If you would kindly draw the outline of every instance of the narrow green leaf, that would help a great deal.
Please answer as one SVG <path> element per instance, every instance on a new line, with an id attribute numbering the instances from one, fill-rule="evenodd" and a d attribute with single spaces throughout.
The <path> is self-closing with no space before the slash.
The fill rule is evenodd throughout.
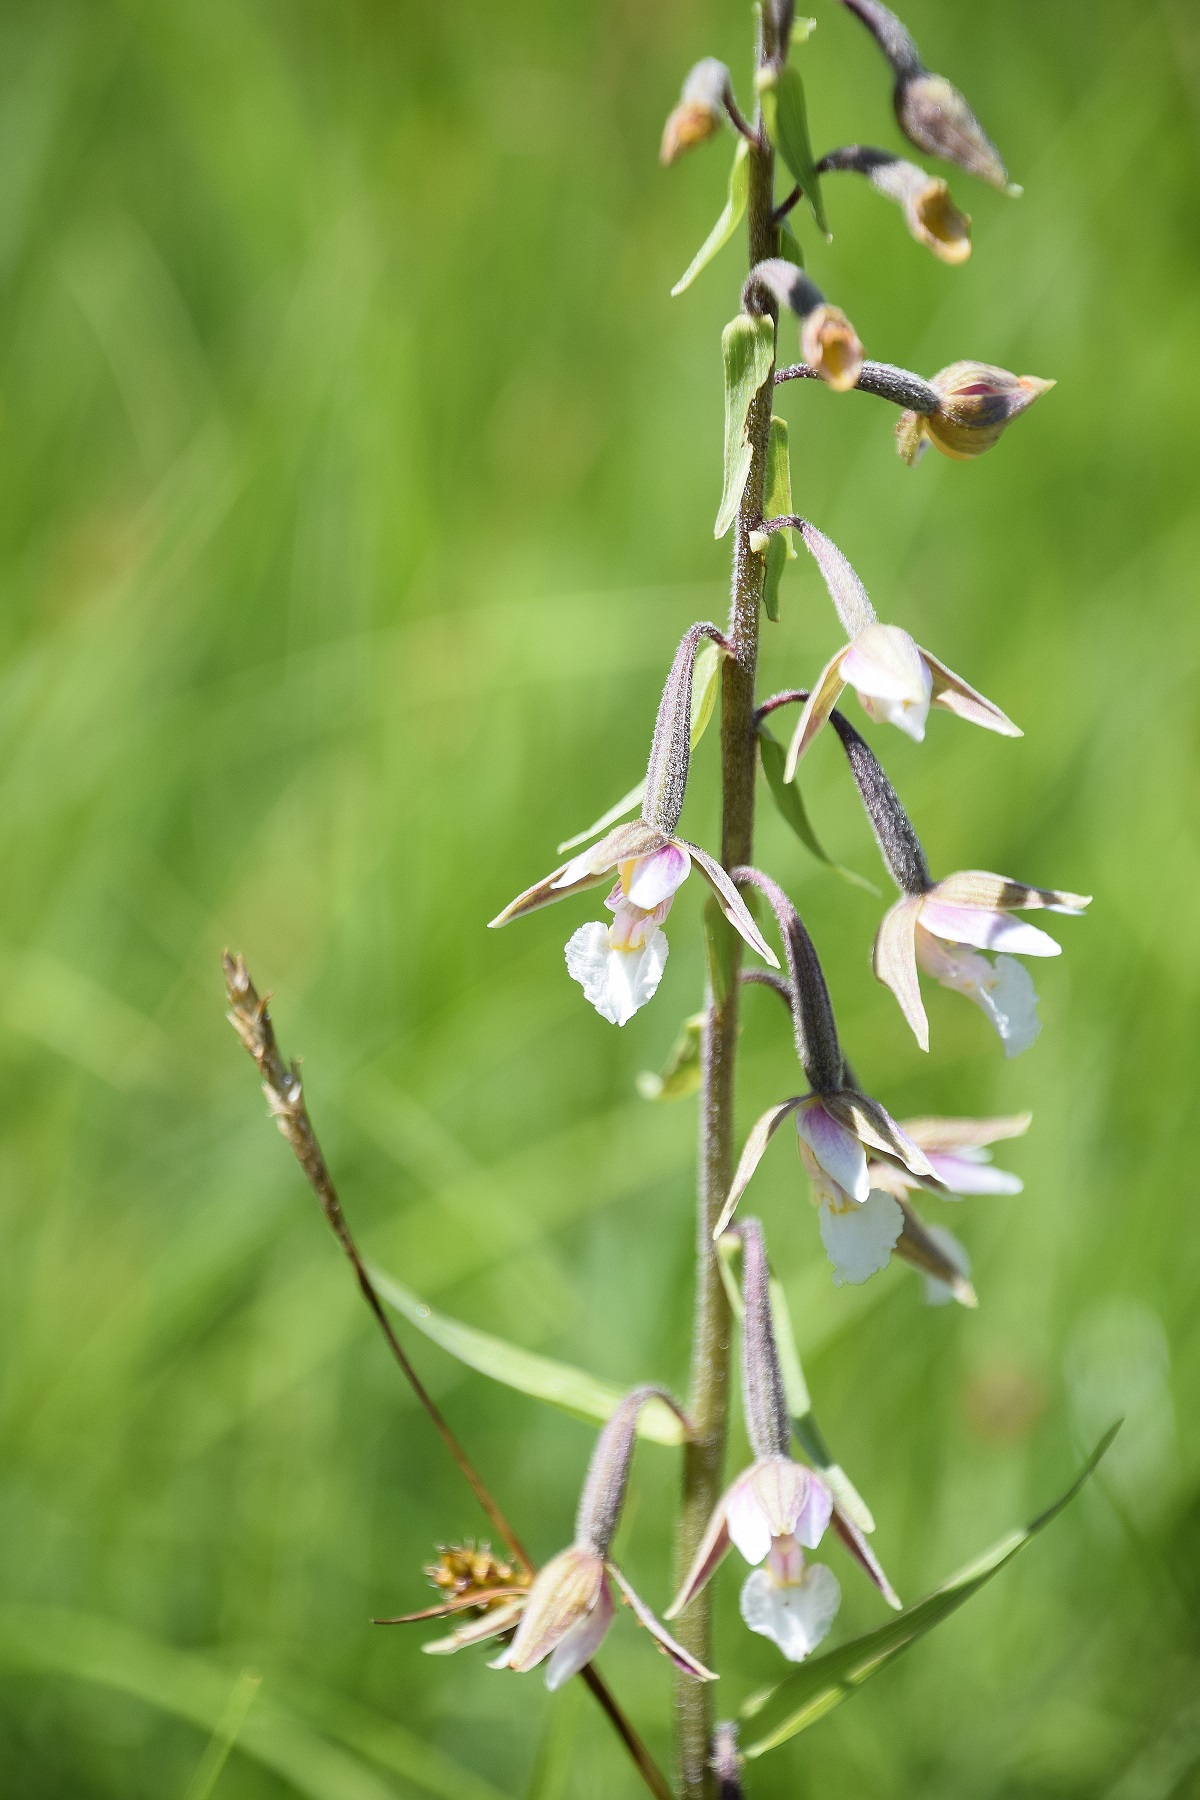
<path id="1" fill-rule="evenodd" d="M 589 1422 L 605 1423 L 628 1390 L 569 1365 L 524 1349 L 434 1310 L 403 1284 L 374 1265 L 369 1271 L 381 1297 L 422 1333 L 468 1367 L 500 1383 Z M 661 1402 L 653 1399 L 640 1411 L 638 1422 L 638 1435 L 667 1445 L 682 1442 L 682 1429 L 676 1416 Z"/>
<path id="2" fill-rule="evenodd" d="M 686 1097 L 699 1090 L 702 1075 L 701 1064 L 702 1036 L 707 1014 L 700 1012 L 686 1019 L 673 1045 L 661 1075 L 650 1071 L 639 1073 L 636 1087 L 643 1098 L 651 1101 L 672 1100 Z"/>
<path id="3" fill-rule="evenodd" d="M 745 139 L 739 136 L 730 173 L 726 205 L 709 235 L 684 274 L 670 291 L 673 298 L 679 296 L 730 239 L 745 213 L 749 194 L 749 146 Z"/>
<path id="4" fill-rule="evenodd" d="M 694 751 L 712 717 L 718 689 L 718 680 L 721 652 L 715 643 L 707 639 L 701 645 L 694 660 L 690 715 L 690 744 Z M 643 801 L 645 784 L 643 779 L 588 828 L 558 845 L 557 853 L 561 855 L 605 831 Z"/>
<path id="5" fill-rule="evenodd" d="M 721 502 L 714 528 L 714 537 L 721 538 L 734 522 L 748 477 L 753 454 L 747 433 L 748 414 L 753 400 L 770 375 L 774 352 L 774 323 L 770 316 L 739 313 L 725 328 L 722 337 L 725 389 L 724 478 Z"/>
<path id="6" fill-rule="evenodd" d="M 764 519 L 770 519 L 792 513 L 788 429 L 787 421 L 774 415 L 770 421 L 764 501 Z M 796 559 L 796 553 L 791 528 L 771 534 L 767 549 L 763 603 L 768 617 L 774 622 L 779 620 L 779 584 L 786 561 Z"/>
<path id="7" fill-rule="evenodd" d="M 826 1716 L 870 1678 L 979 1591 L 1073 1500 L 1100 1462 L 1120 1427 L 1117 1423 L 1104 1436 L 1074 1482 L 1059 1499 L 1024 1529 L 1010 1534 L 915 1605 L 881 1627 L 808 1662 L 775 1687 L 751 1696 L 740 1712 L 744 1721 L 765 1715 L 766 1733 L 745 1748 L 745 1756 L 755 1758 L 783 1743 Z"/>
<path id="8" fill-rule="evenodd" d="M 715 898 L 710 898 L 704 904 L 703 917 L 706 957 L 710 984 L 714 1000 L 718 1006 L 722 1005 L 729 994 L 733 980 L 736 934 L 729 924 Z"/>
<path id="9" fill-rule="evenodd" d="M 830 235 L 810 141 L 805 93 L 801 75 L 793 66 L 787 65 L 777 73 L 769 70 L 765 72 L 760 92 L 763 112 L 769 134 L 806 198 L 819 228 L 826 237 Z"/>
<path id="10" fill-rule="evenodd" d="M 821 845 L 814 833 L 797 780 L 787 783 L 784 778 L 786 755 L 784 748 L 764 726 L 759 729 L 759 744 L 761 761 L 771 794 L 782 817 L 815 857 L 851 884 L 877 897 L 880 890 L 867 879 L 833 860 Z"/>
<path id="11" fill-rule="evenodd" d="M 204 1753 L 188 1786 L 184 1800 L 209 1800 L 221 1775 L 261 1684 L 261 1676 L 245 1668 L 239 1676 L 223 1714 L 216 1726 Z"/>

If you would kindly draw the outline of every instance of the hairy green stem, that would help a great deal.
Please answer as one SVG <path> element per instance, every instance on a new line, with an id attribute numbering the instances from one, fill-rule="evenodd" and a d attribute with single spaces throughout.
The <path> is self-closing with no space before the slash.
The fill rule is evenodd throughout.
<path id="1" fill-rule="evenodd" d="M 711 1235 L 732 1181 L 734 1080 L 737 1042 L 741 940 L 730 931 L 732 961 L 727 992 L 717 997 L 709 987 L 703 1049 L 696 1233 L 697 1269 L 689 1408 L 695 1438 L 686 1448 L 678 1552 L 681 1577 L 689 1565 L 721 1491 L 728 1408 L 731 1316 Z M 750 549 L 749 536 L 762 517 L 773 383 L 769 377 L 752 403 L 747 426 L 753 458 L 736 525 L 729 635 L 734 653 L 724 660 L 721 692 L 722 862 L 728 870 L 752 858 L 756 761 L 754 714 L 760 614 L 766 558 Z M 713 1724 L 711 1687 L 679 1677 L 676 1694 L 680 1789 L 684 1800 L 716 1800 L 716 1778 L 710 1766 Z M 749 266 L 777 254 L 777 227 L 773 214 L 774 154 L 764 135 L 750 155 Z M 680 1641 L 711 1667 L 711 1588 L 704 1588 L 679 1622 Z M 760 62 L 771 55 L 775 46 L 763 39 Z"/>

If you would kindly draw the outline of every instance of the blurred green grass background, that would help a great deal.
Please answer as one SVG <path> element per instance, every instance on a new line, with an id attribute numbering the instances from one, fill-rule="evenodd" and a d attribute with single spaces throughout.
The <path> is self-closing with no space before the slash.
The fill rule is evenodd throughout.
<path id="1" fill-rule="evenodd" d="M 368 1252 L 444 1309 L 617 1380 L 685 1380 L 694 1105 L 645 1106 L 634 1075 L 659 1064 L 701 984 L 696 896 L 680 898 L 660 997 L 621 1034 L 593 1016 L 565 975 L 560 946 L 587 909 L 564 906 L 496 936 L 483 923 L 640 773 L 662 672 L 689 622 L 723 615 L 727 552 L 710 534 L 720 482 L 720 326 L 735 309 L 744 252 L 728 250 L 681 301 L 666 296 L 721 205 L 727 146 L 659 170 L 657 132 L 691 61 L 721 55 L 748 93 L 749 10 L 728 0 L 432 6 L 371 0 L 12 0 L 0 13 L 0 790 L 4 1253 L 0 1260 L 0 1783 L 11 1796 L 184 1796 L 241 1669 L 264 1677 L 219 1795 L 611 1797 L 640 1791 L 586 1696 L 421 1656 L 418 1633 L 371 1629 L 368 1617 L 423 1604 L 422 1559 L 481 1524 L 388 1359 L 223 1021 L 218 955 L 230 943 L 264 986 Z M 939 871 L 976 865 L 1097 895 L 1040 977 L 1045 1035 L 1013 1064 L 961 999 L 932 993 L 933 1056 L 921 1058 L 866 960 L 881 903 L 837 883 L 765 812 L 758 854 L 795 895 L 824 956 L 849 1055 L 892 1112 L 1035 1110 L 1032 1134 L 999 1159 L 1025 1177 L 1025 1195 L 942 1209 L 973 1255 L 981 1311 L 927 1311 L 907 1270 L 835 1292 L 793 1156 L 774 1150 L 755 1194 L 790 1294 L 819 1418 L 879 1520 L 875 1547 L 909 1600 L 1052 1497 L 1114 1414 L 1127 1428 L 1094 1488 L 988 1592 L 826 1723 L 753 1769 L 753 1794 L 1158 1799 L 1200 1794 L 1200 1262 L 1192 1135 L 1200 1060 L 1198 589 L 1200 16 L 1188 0 L 908 4 L 905 12 L 931 64 L 965 87 L 1027 191 L 1016 206 L 959 177 L 977 248 L 962 271 L 935 264 L 877 195 L 829 181 L 835 237 L 810 263 L 876 356 L 927 372 L 970 355 L 1060 383 L 979 465 L 900 465 L 882 403 L 789 388 L 795 498 L 859 567 L 878 605 L 1016 716 L 1028 735 L 1014 746 L 935 715 L 925 747 L 873 732 Z M 566 1542 L 591 1433 L 462 1371 L 420 1339 L 413 1352 L 538 1557 Z M 805 64 L 815 143 L 897 142 L 882 67 L 857 22 L 824 0 Z M 648 1600 L 667 1603 L 675 1453 L 644 1445 L 618 1551 Z M 838 640 L 813 570 L 795 564 L 764 656 L 767 687 L 807 680 Z M 835 746 L 821 742 L 805 767 L 808 805 L 833 854 L 874 878 L 878 862 Z M 667 1667 L 623 1618 L 601 1661 L 657 1752 L 667 1758 Z M 794 1086 L 795 1060 L 773 997 L 748 996 L 740 1121 Z M 771 1647 L 741 1630 L 733 1568 L 720 1578 L 721 1710 L 779 1669 Z M 713 743 L 704 743 L 685 826 L 714 840 Z M 836 1549 L 846 1634 L 884 1612 Z"/>

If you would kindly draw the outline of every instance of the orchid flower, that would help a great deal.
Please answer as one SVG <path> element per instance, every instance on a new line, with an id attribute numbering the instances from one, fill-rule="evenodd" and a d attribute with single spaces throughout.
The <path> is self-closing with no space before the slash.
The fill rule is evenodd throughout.
<path id="1" fill-rule="evenodd" d="M 741 1591 L 740 1611 L 750 1630 L 772 1639 L 790 1662 L 800 1662 L 826 1636 L 840 1603 L 840 1585 L 825 1565 L 805 1563 L 804 1549 L 817 1549 L 833 1514 L 833 1498 L 822 1478 L 790 1457 L 791 1429 L 770 1310 L 768 1271 L 759 1221 L 746 1219 L 739 1228 L 743 1247 L 743 1311 L 742 1366 L 746 1425 L 755 1461 L 735 1479 L 715 1508 L 683 1584 L 665 1617 L 674 1619 L 706 1584 L 732 1545 L 753 1568 Z"/>
<path id="2" fill-rule="evenodd" d="M 988 1017 L 1010 1058 L 1031 1046 L 1040 1032 L 1033 981 L 1015 956 L 1057 957 L 1062 947 L 1047 933 L 1012 916 L 1022 910 L 1048 910 L 1072 916 L 1083 914 L 1091 898 L 1062 890 L 1034 888 L 985 871 L 962 871 L 934 883 L 913 825 L 871 749 L 843 715 L 834 711 L 831 720 L 842 743 L 883 858 L 902 895 L 882 920 L 874 945 L 873 964 L 876 977 L 893 990 L 921 1048 L 929 1050 L 928 1022 L 920 994 L 918 969 L 971 999 Z"/>
<path id="3" fill-rule="evenodd" d="M 824 667 L 805 703 L 789 747 L 784 779 L 790 782 L 801 757 L 830 716 L 845 686 L 853 687 L 870 719 L 894 724 L 917 742 L 922 742 L 931 705 L 957 714 L 960 718 L 1006 736 L 1024 735 L 1008 716 L 918 644 L 901 628 L 880 623 L 859 577 L 839 549 L 809 522 L 790 517 L 765 523 L 776 530 L 785 525 L 797 528 L 819 567 L 849 641 Z"/>
<path id="4" fill-rule="evenodd" d="M 713 889 L 724 915 L 750 946 L 773 968 L 779 966 L 728 874 L 714 857 L 675 833 L 683 805 L 690 762 L 690 717 L 693 662 L 700 638 L 707 635 L 723 647 L 726 641 L 714 625 L 693 626 L 680 644 L 661 700 L 648 765 L 641 819 L 620 825 L 512 901 L 490 924 L 495 927 L 591 887 L 615 869 L 619 877 L 605 903 L 614 916 L 611 926 L 597 921 L 579 927 L 566 946 L 567 970 L 602 1017 L 622 1026 L 657 992 L 669 949 L 662 926 L 678 890 L 695 865 Z"/>
<path id="5" fill-rule="evenodd" d="M 941 1184 L 927 1156 L 879 1104 L 855 1087 L 843 1059 L 825 980 L 812 943 L 793 905 L 775 883 L 755 869 L 738 869 L 738 880 L 758 886 L 772 905 L 781 929 L 790 971 L 790 997 L 798 1054 L 811 1090 L 775 1105 L 759 1118 L 749 1135 L 713 1236 L 724 1232 L 773 1134 L 788 1117 L 794 1118 L 801 1162 L 811 1182 L 814 1202 L 819 1207 L 821 1236 L 837 1279 L 857 1283 L 885 1266 L 905 1224 L 902 1209 L 892 1196 L 871 1183 L 870 1162 L 881 1162 L 904 1171 L 915 1184 L 941 1192 Z"/>
<path id="6" fill-rule="evenodd" d="M 1026 375 L 1020 377 L 1000 368 L 975 361 L 959 361 L 933 376 L 928 384 L 940 400 L 936 412 L 905 411 L 895 426 L 898 453 L 909 466 L 916 466 L 932 443 L 944 455 L 957 460 L 970 460 L 993 447 L 1009 424 L 1055 385 L 1054 381 Z"/>
<path id="7" fill-rule="evenodd" d="M 618 1523 L 628 1478 L 638 1413 L 649 1398 L 658 1397 L 680 1412 L 672 1398 L 659 1388 L 643 1385 L 624 1398 L 599 1435 L 580 1500 L 573 1544 L 554 1557 L 538 1572 L 524 1598 L 483 1619 L 426 1649 L 442 1652 L 516 1628 L 514 1635 L 490 1666 L 525 1673 L 548 1659 L 544 1683 L 553 1691 L 583 1669 L 597 1651 L 616 1617 L 611 1581 L 662 1650 L 685 1674 L 702 1681 L 717 1677 L 670 1636 L 609 1557 L 609 1548 Z"/>

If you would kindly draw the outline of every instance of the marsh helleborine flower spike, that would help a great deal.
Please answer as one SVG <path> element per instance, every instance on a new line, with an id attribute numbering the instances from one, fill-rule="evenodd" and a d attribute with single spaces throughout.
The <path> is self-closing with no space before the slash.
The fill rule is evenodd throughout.
<path id="1" fill-rule="evenodd" d="M 839 148 L 823 157 L 817 167 L 819 174 L 847 171 L 863 174 L 879 192 L 899 205 L 911 236 L 946 264 L 955 265 L 966 261 L 971 254 L 970 217 L 955 204 L 945 180 L 931 176 L 918 166 L 881 149 L 856 145 Z"/>
<path id="2" fill-rule="evenodd" d="M 756 264 L 743 289 L 743 303 L 747 310 L 753 310 L 755 288 L 765 289 L 781 305 L 788 306 L 799 319 L 801 352 L 805 362 L 835 391 L 847 391 L 855 387 L 863 369 L 864 349 L 853 326 L 840 308 L 830 305 L 806 273 L 792 262 L 775 257 Z"/>
<path id="3" fill-rule="evenodd" d="M 693 67 L 684 81 L 680 101 L 668 117 L 664 129 L 660 149 L 660 162 L 665 166 L 672 164 L 682 154 L 709 140 L 721 130 L 726 97 L 732 93 L 731 75 L 727 66 L 715 58 L 705 58 Z"/>
<path id="4" fill-rule="evenodd" d="M 770 1310 L 768 1270 L 759 1221 L 748 1218 L 739 1226 L 743 1250 L 742 1373 L 746 1426 L 755 1460 L 732 1484 L 716 1507 L 686 1578 L 665 1617 L 675 1618 L 709 1580 L 732 1544 L 754 1568 L 741 1589 L 741 1616 L 752 1631 L 772 1639 L 790 1662 L 800 1662 L 826 1636 L 840 1602 L 840 1589 L 834 1574 L 822 1564 L 807 1565 L 802 1550 L 817 1548 L 833 1513 L 832 1495 L 819 1476 L 790 1458 L 791 1431 Z"/>
<path id="5" fill-rule="evenodd" d="M 876 977 L 892 989 L 922 1049 L 929 1050 L 928 1023 L 920 994 L 918 969 L 971 999 L 988 1017 L 1010 1058 L 1031 1046 L 1040 1031 L 1032 980 L 1015 956 L 1058 956 L 1062 947 L 1045 932 L 1012 916 L 1015 912 L 1040 909 L 1078 916 L 1090 903 L 1090 897 L 1059 890 L 1036 889 L 985 871 L 962 871 L 934 883 L 913 825 L 872 751 L 843 715 L 835 711 L 831 719 L 844 749 L 882 855 L 902 896 L 882 920 L 874 945 L 873 964 Z M 983 952 L 996 953 L 993 962 Z"/>
<path id="6" fill-rule="evenodd" d="M 717 1677 L 672 1638 L 634 1591 L 608 1554 L 623 1506 L 639 1410 L 653 1396 L 664 1400 L 688 1423 L 669 1394 L 651 1385 L 634 1389 L 620 1404 L 599 1435 L 579 1503 L 574 1544 L 550 1560 L 535 1577 L 513 1639 L 491 1666 L 525 1673 L 548 1658 L 545 1686 L 555 1690 L 589 1663 L 613 1622 L 615 1610 L 610 1577 L 661 1650 L 684 1672 L 698 1681 Z"/>
<path id="7" fill-rule="evenodd" d="M 845 686 L 853 686 L 868 717 L 895 725 L 916 741 L 923 741 L 928 713 L 933 705 L 998 734 L 1017 737 L 1024 734 L 1002 711 L 919 645 L 900 627 L 880 624 L 860 578 L 834 543 L 806 520 L 793 522 L 819 567 L 849 641 L 824 667 L 803 708 L 789 747 L 784 779 L 791 781 L 800 758 L 829 718 Z"/>
<path id="8" fill-rule="evenodd" d="M 710 623 L 692 626 L 680 644 L 660 703 L 648 765 L 641 820 L 620 825 L 519 896 L 489 923 L 493 928 L 593 886 L 616 868 L 619 877 L 605 904 L 614 915 L 612 926 L 596 921 L 578 928 L 566 947 L 567 970 L 602 1017 L 623 1026 L 657 991 L 669 949 L 662 926 L 678 889 L 695 865 L 714 891 L 722 912 L 743 938 L 772 968 L 779 966 L 735 886 L 719 862 L 696 845 L 675 835 L 684 800 L 690 760 L 690 717 L 693 662 L 701 637 L 708 636 L 724 648 L 724 636 Z"/>
<path id="9" fill-rule="evenodd" d="M 1017 195 L 1022 191 L 1011 183 L 998 151 L 982 128 L 965 98 L 949 81 L 926 70 L 914 40 L 897 16 L 877 0 L 842 0 L 845 5 L 868 27 L 895 74 L 893 105 L 901 131 L 917 148 L 960 166 L 1003 191 Z"/>
<path id="10" fill-rule="evenodd" d="M 972 361 L 960 361 L 932 376 L 929 386 L 938 395 L 939 405 L 935 413 L 905 411 L 895 425 L 898 454 L 911 467 L 918 463 L 931 443 L 952 460 L 970 460 L 991 448 L 1011 422 L 1054 386 L 1056 382 L 1031 376 L 1018 376 L 994 366 Z"/>
<path id="11" fill-rule="evenodd" d="M 774 1133 L 787 1118 L 794 1117 L 800 1156 L 820 1212 L 821 1237 L 839 1280 L 858 1283 L 885 1266 L 904 1225 L 902 1210 L 894 1198 L 871 1184 L 869 1160 L 889 1162 L 906 1171 L 916 1184 L 939 1191 L 941 1185 L 926 1156 L 879 1104 L 852 1084 L 844 1064 L 825 980 L 812 943 L 794 907 L 780 888 L 756 869 L 738 869 L 738 880 L 758 886 L 775 910 L 787 952 L 797 1050 L 811 1091 L 780 1103 L 763 1114 L 751 1130 L 714 1235 L 718 1237 L 727 1226 Z"/>

